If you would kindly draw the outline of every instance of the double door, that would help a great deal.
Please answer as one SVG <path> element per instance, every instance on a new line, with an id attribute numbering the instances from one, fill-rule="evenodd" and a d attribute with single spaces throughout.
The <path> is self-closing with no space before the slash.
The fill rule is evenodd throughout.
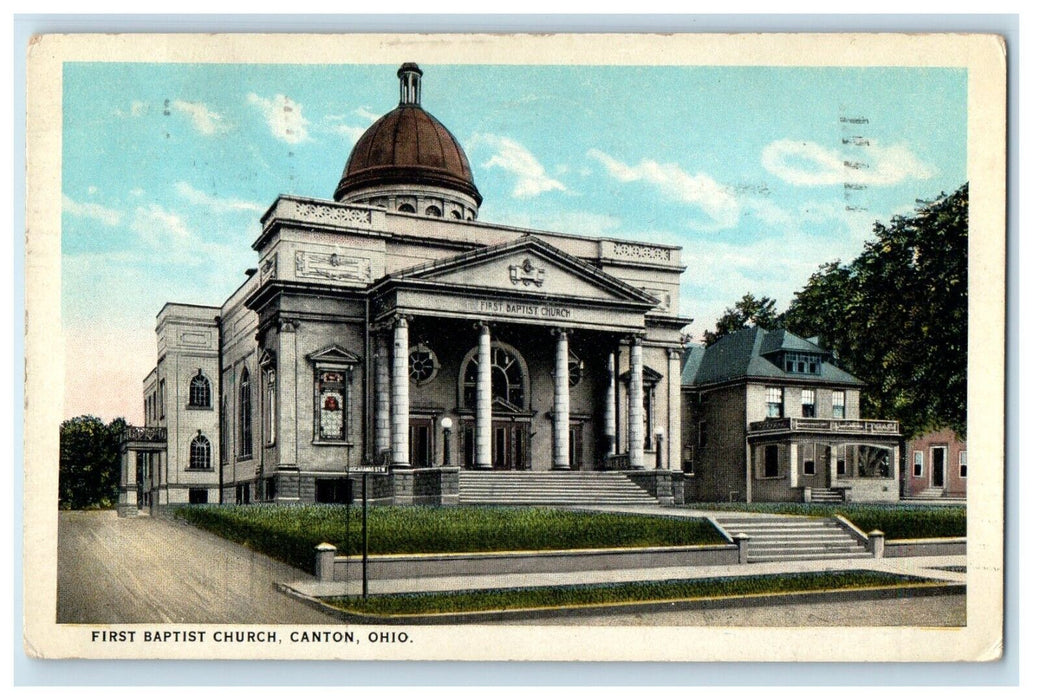
<path id="1" fill-rule="evenodd" d="M 492 468 L 498 470 L 530 470 L 529 454 L 530 434 L 530 424 L 526 422 L 519 422 L 507 420 L 493 420 L 491 428 L 491 456 Z M 476 464 L 475 427 L 473 423 L 466 423 L 463 428 L 463 442 L 464 466 L 472 468 Z"/>

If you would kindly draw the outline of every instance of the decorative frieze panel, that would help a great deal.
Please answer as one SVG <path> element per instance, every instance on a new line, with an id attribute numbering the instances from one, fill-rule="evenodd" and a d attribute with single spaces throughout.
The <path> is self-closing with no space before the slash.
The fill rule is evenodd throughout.
<path id="1" fill-rule="evenodd" d="M 262 284 L 271 279 L 277 277 L 277 253 L 274 253 L 261 262 L 260 267 L 260 283 Z"/>
<path id="2" fill-rule="evenodd" d="M 178 343 L 182 346 L 192 348 L 209 348 L 212 343 L 212 333 L 205 331 L 182 331 L 178 337 Z"/>
<path id="3" fill-rule="evenodd" d="M 657 306 L 657 310 L 668 311 L 671 307 L 672 295 L 666 290 L 658 288 L 648 287 L 643 287 L 642 290 L 660 300 Z"/>
<path id="4" fill-rule="evenodd" d="M 612 241 L 612 247 L 613 257 L 646 261 L 668 263 L 672 262 L 672 258 L 673 250 L 669 248 L 619 241 Z"/>
<path id="5" fill-rule="evenodd" d="M 329 253 L 309 251 L 297 251 L 295 255 L 295 270 L 297 278 L 364 284 L 371 282 L 372 278 L 372 264 L 369 258 L 357 256 L 348 256 L 333 252 Z"/>
<path id="6" fill-rule="evenodd" d="M 292 201 L 294 218 L 305 220 L 309 222 L 326 224 L 336 226 L 370 228 L 372 224 L 372 214 L 371 210 L 314 202 L 308 202 Z"/>

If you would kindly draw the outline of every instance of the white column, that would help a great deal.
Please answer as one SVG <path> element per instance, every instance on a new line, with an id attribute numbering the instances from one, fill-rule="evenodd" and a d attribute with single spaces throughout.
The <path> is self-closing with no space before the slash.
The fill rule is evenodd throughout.
<path id="1" fill-rule="evenodd" d="M 491 348 L 490 327 L 485 323 L 481 323 L 479 327 L 479 334 L 477 358 L 478 364 L 476 391 L 475 452 L 475 468 L 491 469 L 492 465 L 491 453 L 492 409 L 491 366 Z"/>
<path id="2" fill-rule="evenodd" d="M 554 332 L 557 338 L 554 378 L 555 382 L 553 412 L 553 423 L 554 427 L 553 442 L 553 467 L 557 469 L 570 469 L 570 443 L 569 439 L 570 417 L 569 386 L 569 348 L 567 332 L 561 329 Z"/>
<path id="3" fill-rule="evenodd" d="M 299 427 L 297 420 L 297 351 L 296 334 L 297 322 L 293 320 L 283 320 L 279 325 L 277 341 L 277 365 L 275 378 L 279 400 L 276 431 L 278 450 L 278 466 L 295 466 L 297 462 L 297 434 Z M 229 427 L 235 424 L 230 415 L 228 421 Z M 231 436 L 224 436 L 225 440 L 229 440 Z M 229 455 L 231 449 L 229 441 Z"/>
<path id="4" fill-rule="evenodd" d="M 608 452 L 613 453 L 617 451 L 616 437 L 617 433 L 617 423 L 615 411 L 616 395 L 616 388 L 615 353 L 609 353 L 607 363 L 607 385 L 605 397 L 604 434 Z"/>
<path id="5" fill-rule="evenodd" d="M 384 453 L 390 449 L 391 438 L 390 417 L 390 383 L 387 339 L 385 333 L 378 333 L 375 338 L 374 371 L 375 412 L 374 443 L 375 458 L 380 459 Z"/>
<path id="6" fill-rule="evenodd" d="M 666 461 L 664 465 L 666 469 L 681 470 L 681 360 L 682 350 L 672 349 L 667 351 L 669 360 L 668 369 L 668 429 L 667 442 L 668 448 Z"/>
<path id="7" fill-rule="evenodd" d="M 632 341 L 630 349 L 630 368 L 628 424 L 629 442 L 628 449 L 630 466 L 634 468 L 644 468 L 644 435 L 643 412 L 643 367 L 641 338 L 635 337 Z"/>
<path id="8" fill-rule="evenodd" d="M 391 392 L 392 409 L 391 414 L 391 466 L 408 466 L 409 462 L 408 444 L 409 430 L 409 394 L 408 353 L 409 344 L 408 335 L 408 323 L 406 318 L 400 316 L 394 326 L 392 383 Z"/>

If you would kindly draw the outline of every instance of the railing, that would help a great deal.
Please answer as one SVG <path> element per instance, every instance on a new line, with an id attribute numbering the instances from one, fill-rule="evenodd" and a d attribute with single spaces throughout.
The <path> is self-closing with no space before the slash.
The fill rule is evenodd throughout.
<path id="1" fill-rule="evenodd" d="M 894 435 L 899 435 L 899 421 L 807 418 L 772 418 L 762 421 L 752 422 L 749 428 L 750 432 L 800 431 L 812 432 L 855 433 Z"/>
<path id="2" fill-rule="evenodd" d="M 164 427 L 159 427 L 153 426 L 149 427 L 131 426 L 126 426 L 123 431 L 121 438 L 121 443 L 134 442 L 141 442 L 164 443 L 167 441 L 167 429 Z"/>
<path id="3" fill-rule="evenodd" d="M 628 453 L 623 453 L 621 454 L 613 454 L 605 456 L 604 465 L 604 470 L 611 471 L 618 471 L 629 470 L 631 467 Z"/>

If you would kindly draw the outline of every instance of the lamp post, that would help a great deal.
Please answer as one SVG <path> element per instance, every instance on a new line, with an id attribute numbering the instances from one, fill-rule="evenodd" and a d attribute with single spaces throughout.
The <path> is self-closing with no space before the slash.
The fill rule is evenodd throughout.
<path id="1" fill-rule="evenodd" d="M 663 444 L 664 430 L 663 426 L 656 426 L 654 431 L 656 452 L 656 468 L 660 470 L 664 468 Z"/>
<path id="2" fill-rule="evenodd" d="M 443 466 L 450 466 L 451 462 L 450 435 L 453 423 L 450 417 L 445 416 L 441 421 L 441 425 L 443 432 Z"/>

